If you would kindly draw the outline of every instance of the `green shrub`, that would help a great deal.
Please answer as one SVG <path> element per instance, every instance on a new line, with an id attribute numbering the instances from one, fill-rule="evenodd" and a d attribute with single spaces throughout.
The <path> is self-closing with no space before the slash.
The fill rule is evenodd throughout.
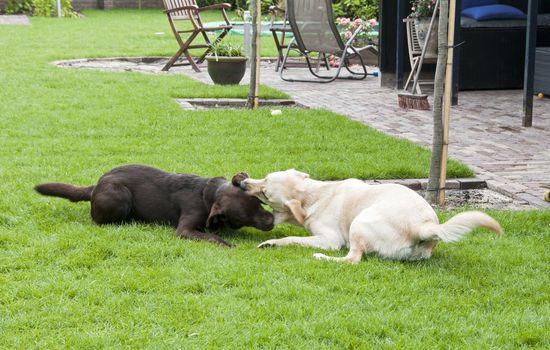
<path id="1" fill-rule="evenodd" d="M 219 3 L 230 3 L 232 6 L 232 10 L 240 10 L 240 11 L 249 9 L 250 4 L 250 0 L 197 0 L 197 5 L 200 7 L 206 6 Z M 270 6 L 274 4 L 274 0 L 261 0 L 262 13 L 267 13 Z"/>
<path id="2" fill-rule="evenodd" d="M 334 0 L 333 7 L 334 12 L 336 16 L 341 17 L 347 17 L 352 19 L 359 18 L 367 19 L 378 18 L 378 0 Z"/>
<path id="3" fill-rule="evenodd" d="M 33 8 L 33 4 L 32 0 L 7 0 L 6 4 L 5 11 L 8 14 L 28 13 L 32 13 Z"/>
<path id="4" fill-rule="evenodd" d="M 8 0 L 6 6 L 6 13 L 10 14 L 23 13 L 31 14 L 34 16 L 43 16 L 47 17 L 57 15 L 56 0 Z M 73 17 L 77 16 L 76 12 L 73 9 L 71 0 L 61 0 L 61 11 L 63 17 Z"/>

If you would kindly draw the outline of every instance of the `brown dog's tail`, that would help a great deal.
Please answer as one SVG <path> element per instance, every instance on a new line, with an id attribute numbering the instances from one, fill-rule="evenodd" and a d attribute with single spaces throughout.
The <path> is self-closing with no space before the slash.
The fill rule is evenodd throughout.
<path id="1" fill-rule="evenodd" d="M 445 242 L 454 242 L 458 241 L 475 228 L 482 227 L 491 230 L 500 235 L 503 231 L 498 222 L 486 214 L 478 211 L 468 211 L 455 215 L 446 222 L 442 224 L 428 223 L 421 226 L 418 233 L 420 238 L 424 240 L 439 239 Z"/>
<path id="2" fill-rule="evenodd" d="M 82 187 L 69 184 L 59 183 L 46 183 L 37 185 L 34 189 L 39 193 L 46 196 L 51 196 L 65 198 L 73 202 L 86 201 L 90 201 L 93 190 L 95 186 Z"/>

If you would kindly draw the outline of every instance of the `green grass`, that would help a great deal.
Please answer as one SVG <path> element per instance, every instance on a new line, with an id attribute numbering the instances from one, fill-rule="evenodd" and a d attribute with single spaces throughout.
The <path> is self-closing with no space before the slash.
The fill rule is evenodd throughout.
<path id="1" fill-rule="evenodd" d="M 292 166 L 322 179 L 427 177 L 429 152 L 406 141 L 393 139 L 346 118 L 321 110 L 284 110 L 282 116 L 272 117 L 268 111 L 182 111 L 173 97 L 246 97 L 247 87 L 206 86 L 184 77 L 62 69 L 47 64 L 53 60 L 88 57 L 171 55 L 176 48 L 165 18 L 156 11 L 85 11 L 86 19 L 33 18 L 31 27 L 0 26 L 0 130 L 0 346 L 4 348 L 255 348 L 496 348 L 549 348 L 549 271 L 550 211 L 492 213 L 502 224 L 507 234 L 499 238 L 481 230 L 458 244 L 440 245 L 429 262 L 401 263 L 369 258 L 354 266 L 315 261 L 311 255 L 318 250 L 294 247 L 258 251 L 255 246 L 263 240 L 290 235 L 306 235 L 305 231 L 283 225 L 268 233 L 251 229 L 221 234 L 237 246 L 229 250 L 206 242 L 182 241 L 175 237 L 172 229 L 155 225 L 95 226 L 90 222 L 88 204 L 41 197 L 31 190 L 36 183 L 53 180 L 92 185 L 103 172 L 117 165 L 132 163 L 150 164 L 166 170 L 228 176 L 244 169 L 255 177 Z M 449 176 L 469 176 L 472 171 L 455 161 L 449 164 Z M 263 87 L 263 97 L 283 97 L 282 93 Z M 267 40 L 263 53 L 269 56 L 272 43 Z M 164 30 L 167 36 L 153 35 Z"/>

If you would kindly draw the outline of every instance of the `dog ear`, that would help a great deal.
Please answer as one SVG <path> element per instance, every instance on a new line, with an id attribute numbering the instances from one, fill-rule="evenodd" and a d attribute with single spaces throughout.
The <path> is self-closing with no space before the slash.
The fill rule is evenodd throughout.
<path id="1" fill-rule="evenodd" d="M 222 227 L 224 224 L 226 219 L 222 209 L 216 202 L 212 207 L 206 222 L 206 228 L 212 229 L 216 229 Z"/>
<path id="2" fill-rule="evenodd" d="M 302 206 L 301 202 L 295 199 L 292 199 L 286 202 L 285 201 L 285 206 L 289 209 L 294 216 L 297 222 L 301 225 L 303 225 L 305 220 L 306 214 L 306 213 Z"/>
<path id="3" fill-rule="evenodd" d="M 309 178 L 310 176 L 310 175 L 304 172 L 299 171 L 294 169 L 292 169 L 296 175 L 297 175 L 305 179 L 305 178 Z"/>
<path id="4" fill-rule="evenodd" d="M 232 184 L 237 187 L 240 187 L 240 183 L 245 179 L 250 177 L 249 176 L 246 172 L 241 172 L 232 177 Z"/>

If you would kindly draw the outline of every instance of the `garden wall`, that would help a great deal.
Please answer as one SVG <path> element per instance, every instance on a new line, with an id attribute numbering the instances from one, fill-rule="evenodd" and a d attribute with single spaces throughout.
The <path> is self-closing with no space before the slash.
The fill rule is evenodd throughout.
<path id="1" fill-rule="evenodd" d="M 100 9 L 123 8 L 136 8 L 140 7 L 140 2 L 137 0 L 72 0 L 74 10 L 100 8 Z M 162 8 L 162 0 L 141 0 L 141 8 Z"/>
<path id="2" fill-rule="evenodd" d="M 84 9 L 95 9 L 130 8 L 136 8 L 140 7 L 140 2 L 137 0 L 72 0 L 73 8 L 78 11 Z M 141 0 L 141 8 L 162 8 L 162 0 Z M 4 9 L 7 0 L 0 0 L 0 9 Z"/>

